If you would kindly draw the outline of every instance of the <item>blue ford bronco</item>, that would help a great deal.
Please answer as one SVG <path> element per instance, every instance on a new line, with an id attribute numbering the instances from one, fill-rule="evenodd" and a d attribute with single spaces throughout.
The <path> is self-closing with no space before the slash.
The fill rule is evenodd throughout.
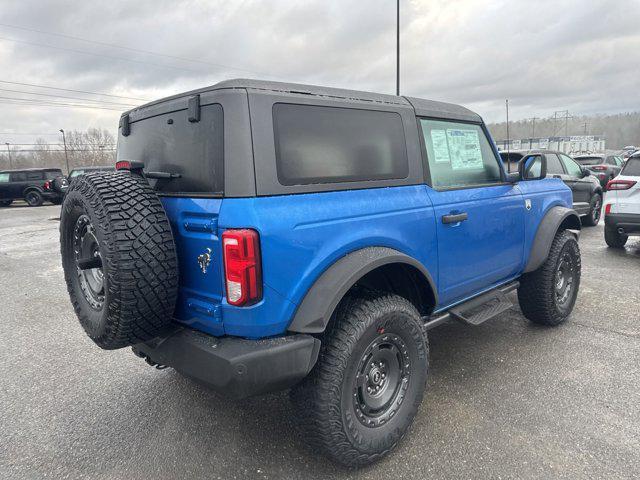
<path id="1" fill-rule="evenodd" d="M 571 208 L 573 195 L 560 179 L 547 178 L 544 155 L 521 164 L 518 173 L 507 173 L 480 116 L 460 106 L 421 99 L 328 88 L 250 80 L 232 80 L 144 105 L 120 116 L 116 172 L 88 173 L 72 181 L 61 214 L 61 253 L 69 295 L 83 329 L 99 347 L 110 350 L 128 346 L 151 365 L 172 368 L 236 399 L 289 388 L 304 438 L 334 460 L 349 466 L 365 465 L 389 453 L 405 435 L 421 403 L 428 375 L 428 330 L 451 319 L 475 326 L 511 308 L 515 289 L 523 315 L 533 323 L 554 326 L 565 321 L 573 309 L 580 282 L 579 217 Z"/>

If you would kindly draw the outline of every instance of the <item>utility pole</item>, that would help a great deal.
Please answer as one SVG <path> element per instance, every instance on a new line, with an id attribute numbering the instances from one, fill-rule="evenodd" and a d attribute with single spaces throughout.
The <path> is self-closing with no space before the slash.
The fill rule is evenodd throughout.
<path id="1" fill-rule="evenodd" d="M 539 117 L 532 117 L 525 120 L 530 120 L 532 123 L 532 128 L 530 140 L 529 144 L 529 148 L 532 149 L 532 142 L 534 137 L 535 139 L 535 123 L 538 118 Z"/>
<path id="2" fill-rule="evenodd" d="M 586 121 L 583 125 L 584 129 L 584 135 L 586 136 L 588 132 L 587 131 L 587 126 L 589 125 Z"/>
<path id="3" fill-rule="evenodd" d="M 509 125 L 509 108 L 508 99 L 505 100 L 506 110 L 506 124 L 507 144 L 507 159 L 510 160 L 510 146 Z"/>
<path id="4" fill-rule="evenodd" d="M 399 96 L 400 94 L 400 0 L 397 0 L 397 6 L 396 45 L 396 95 Z"/>
<path id="5" fill-rule="evenodd" d="M 65 132 L 64 129 L 60 129 L 59 131 L 61 132 L 63 137 L 63 141 L 65 157 L 66 167 L 67 171 L 67 175 L 70 173 L 68 157 L 66 142 Z"/>
<path id="6" fill-rule="evenodd" d="M 6 146 L 7 146 L 7 150 L 8 154 L 9 162 L 10 169 L 13 169 L 11 155 L 10 148 L 10 144 L 9 142 L 5 142 Z"/>

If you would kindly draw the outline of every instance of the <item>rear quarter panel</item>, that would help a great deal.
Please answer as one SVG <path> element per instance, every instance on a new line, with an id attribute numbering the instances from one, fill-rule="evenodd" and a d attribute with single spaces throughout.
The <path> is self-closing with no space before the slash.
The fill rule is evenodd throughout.
<path id="1" fill-rule="evenodd" d="M 304 295 L 322 273 L 337 260 L 350 252 L 369 246 L 383 246 L 395 249 L 417 259 L 436 279 L 437 269 L 437 250 L 434 213 L 424 185 L 261 197 L 223 200 L 219 220 L 220 233 L 227 228 L 254 228 L 259 232 L 261 241 L 264 293 L 263 300 L 250 308 L 239 308 L 223 303 L 224 333 L 249 337 L 276 335 L 285 331 Z"/>

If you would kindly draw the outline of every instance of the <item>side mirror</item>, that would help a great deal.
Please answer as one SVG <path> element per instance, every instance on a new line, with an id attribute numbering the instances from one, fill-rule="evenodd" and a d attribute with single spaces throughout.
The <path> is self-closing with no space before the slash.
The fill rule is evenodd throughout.
<path id="1" fill-rule="evenodd" d="M 590 176 L 592 174 L 590 170 L 586 168 L 582 167 L 582 178 L 584 178 Z"/>
<path id="2" fill-rule="evenodd" d="M 519 175 L 522 180 L 537 180 L 546 178 L 547 172 L 547 163 L 544 155 L 532 155 L 522 159 L 519 163 L 518 170 Z"/>

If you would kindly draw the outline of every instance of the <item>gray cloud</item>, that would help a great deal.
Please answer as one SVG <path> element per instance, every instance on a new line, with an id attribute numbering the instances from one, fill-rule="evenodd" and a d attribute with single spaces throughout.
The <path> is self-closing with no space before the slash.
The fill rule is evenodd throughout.
<path id="1" fill-rule="evenodd" d="M 183 2 L 150 0 L 97 2 L 68 1 L 48 2 L 29 0 L 14 2 L 4 1 L 0 23 L 58 33 L 201 61 L 192 62 L 88 43 L 72 39 L 0 26 L 0 37 L 19 41 L 0 40 L 0 79 L 152 99 L 234 77 L 268 78 L 393 93 L 395 77 L 395 2 L 389 0 L 353 1 L 261 2 L 197 1 Z M 513 118 L 550 115 L 554 110 L 569 109 L 573 114 L 638 110 L 640 105 L 637 73 L 640 60 L 640 33 L 637 27 L 640 5 L 637 0 L 546 1 L 402 0 L 402 89 L 405 94 L 465 104 L 483 115 L 487 121 L 502 121 L 505 97 L 511 100 Z M 56 132 L 59 128 L 82 129 L 93 126 L 115 129 L 119 113 L 115 111 L 10 105 L 0 103 L 0 132 Z M 1 96 L 19 96 L 0 91 Z"/>

